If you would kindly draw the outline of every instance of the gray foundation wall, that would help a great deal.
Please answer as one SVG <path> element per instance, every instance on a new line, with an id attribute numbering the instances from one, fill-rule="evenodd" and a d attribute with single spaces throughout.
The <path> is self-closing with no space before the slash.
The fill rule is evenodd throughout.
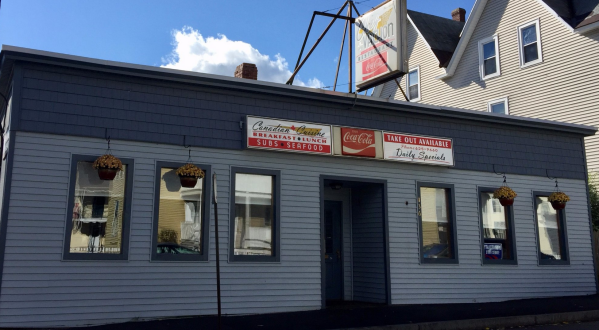
<path id="1" fill-rule="evenodd" d="M 211 165 L 218 176 L 220 254 L 222 263 L 223 312 L 227 314 L 264 313 L 321 309 L 320 192 L 319 182 L 321 174 L 387 181 L 388 203 L 391 301 L 396 304 L 487 302 L 526 298 L 594 294 L 595 284 L 585 180 L 560 179 L 560 186 L 571 198 L 566 210 L 570 266 L 538 266 L 532 190 L 551 191 L 555 183 L 543 176 L 508 175 L 508 183 L 518 194 L 514 208 L 516 245 L 519 265 L 515 266 L 482 266 L 481 257 L 477 186 L 500 186 L 502 178 L 492 173 L 380 161 L 263 151 L 192 148 L 192 155 L 197 162 Z M 0 300 L 0 327 L 70 326 L 178 316 L 216 314 L 214 222 L 211 218 L 210 258 L 208 262 L 150 262 L 156 161 L 185 162 L 188 150 L 181 146 L 127 141 L 113 139 L 111 146 L 116 157 L 135 159 L 129 257 L 128 261 L 61 261 L 65 227 L 68 216 L 67 201 L 71 154 L 100 155 L 107 149 L 104 139 L 17 132 L 14 149 L 14 163 L 7 228 L 6 251 Z M 281 258 L 279 263 L 227 263 L 229 231 L 229 186 L 231 165 L 281 170 Z M 459 265 L 420 265 L 416 198 L 416 181 L 448 183 L 455 184 Z"/>

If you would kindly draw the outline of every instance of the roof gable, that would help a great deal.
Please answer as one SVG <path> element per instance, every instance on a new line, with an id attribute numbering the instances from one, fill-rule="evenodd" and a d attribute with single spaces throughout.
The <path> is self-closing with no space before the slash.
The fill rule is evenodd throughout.
<path id="1" fill-rule="evenodd" d="M 599 21 L 599 0 L 541 0 L 565 22 L 571 27 L 575 29 Z"/>
<path id="2" fill-rule="evenodd" d="M 446 67 L 448 64 L 459 42 L 461 33 L 465 23 L 441 17 L 409 10 L 408 15 L 415 26 L 419 33 L 425 40 L 438 60 L 440 67 Z"/>

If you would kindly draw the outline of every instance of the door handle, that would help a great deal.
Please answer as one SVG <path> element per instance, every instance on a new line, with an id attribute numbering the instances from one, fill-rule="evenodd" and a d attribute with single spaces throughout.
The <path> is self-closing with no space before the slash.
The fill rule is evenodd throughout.
<path id="1" fill-rule="evenodd" d="M 338 259 L 341 259 L 341 255 L 340 250 L 337 250 L 336 252 Z"/>

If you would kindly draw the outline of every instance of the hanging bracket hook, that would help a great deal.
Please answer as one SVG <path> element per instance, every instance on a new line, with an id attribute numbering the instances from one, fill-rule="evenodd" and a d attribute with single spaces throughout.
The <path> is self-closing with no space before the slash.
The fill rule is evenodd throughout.
<path id="1" fill-rule="evenodd" d="M 546 169 L 546 174 L 547 178 L 551 179 L 549 180 L 554 180 L 555 182 L 555 188 L 557 192 L 559 190 L 558 183 L 558 178 L 556 177 L 550 177 L 548 173 L 548 169 Z"/>
<path id="2" fill-rule="evenodd" d="M 506 173 L 501 173 L 496 171 L 495 168 L 495 164 L 493 164 L 493 170 L 495 174 L 503 176 L 503 183 L 506 184 L 507 182 L 507 180 Z"/>
<path id="3" fill-rule="evenodd" d="M 105 128 L 105 138 L 107 142 L 107 152 L 105 153 L 110 154 L 111 154 L 110 142 L 111 142 L 110 136 L 108 134 L 108 128 Z"/>
<path id="4" fill-rule="evenodd" d="M 187 163 L 192 163 L 191 154 L 191 145 L 187 145 L 186 140 L 186 135 L 184 135 L 184 141 L 183 145 L 187 150 L 188 148 L 188 156 Z"/>

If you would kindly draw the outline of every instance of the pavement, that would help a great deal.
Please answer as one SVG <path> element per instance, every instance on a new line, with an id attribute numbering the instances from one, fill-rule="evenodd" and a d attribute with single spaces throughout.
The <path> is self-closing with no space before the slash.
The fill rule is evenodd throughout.
<path id="1" fill-rule="evenodd" d="M 441 330 L 492 329 L 549 324 L 584 322 L 599 321 L 599 295 L 530 299 L 491 303 L 452 304 L 402 305 L 370 305 L 354 303 L 342 304 L 321 310 L 300 312 L 236 316 L 223 316 L 222 321 L 222 330 L 305 330 L 353 329 L 376 330 Z M 146 330 L 199 329 L 218 329 L 217 316 L 195 317 L 114 324 L 91 327 L 90 330 L 123 330 L 142 329 Z M 565 330 L 565 328 L 533 328 L 535 330 Z"/>
<path id="2" fill-rule="evenodd" d="M 567 323 L 562 323 L 536 326 L 528 327 L 507 328 L 504 330 L 512 330 L 510 329 L 519 330 L 595 330 L 599 329 L 599 322 L 589 322 L 581 323 L 579 322 L 573 323 L 565 322 Z"/>

